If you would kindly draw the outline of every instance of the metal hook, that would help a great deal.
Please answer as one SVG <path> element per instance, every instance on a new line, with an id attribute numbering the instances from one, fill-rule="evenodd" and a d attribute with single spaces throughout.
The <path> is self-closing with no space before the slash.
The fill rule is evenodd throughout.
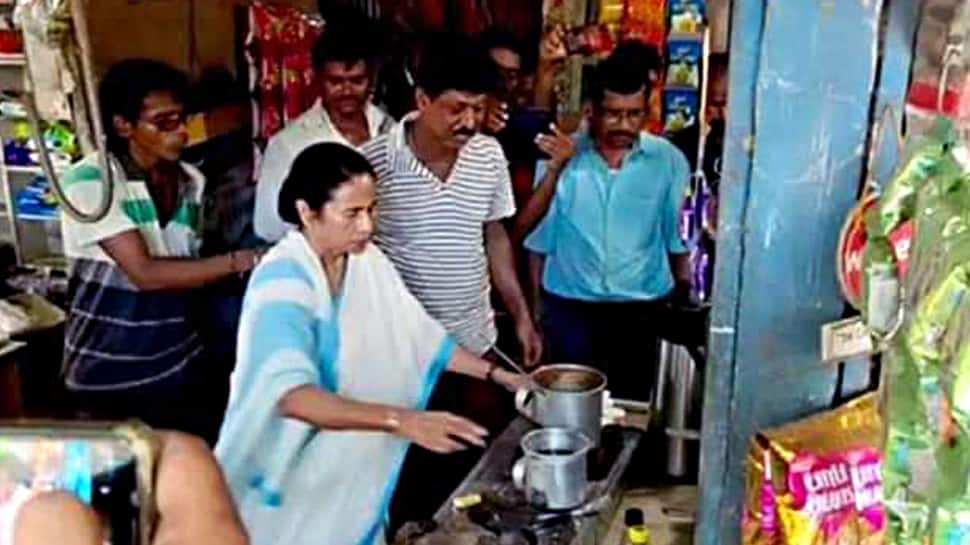
<path id="1" fill-rule="evenodd" d="M 948 89 L 949 77 L 951 69 L 959 65 L 963 52 L 962 44 L 951 44 L 946 47 L 943 57 L 943 66 L 938 83 L 937 105 L 937 113 L 944 113 L 944 108 L 945 96 Z"/>
<path id="2" fill-rule="evenodd" d="M 902 288 L 899 289 L 899 302 L 897 312 L 897 317 L 894 323 L 886 333 L 882 334 L 870 329 L 870 333 L 876 342 L 879 352 L 883 352 L 888 349 L 891 342 L 897 335 L 901 331 L 905 321 L 906 315 L 906 311 L 904 302 L 904 293 Z"/>

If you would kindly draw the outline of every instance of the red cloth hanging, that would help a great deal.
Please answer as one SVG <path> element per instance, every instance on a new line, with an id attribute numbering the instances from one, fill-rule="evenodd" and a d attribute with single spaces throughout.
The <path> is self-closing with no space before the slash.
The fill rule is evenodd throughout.
<path id="1" fill-rule="evenodd" d="M 456 19 L 455 26 L 461 32 L 467 35 L 476 35 L 483 31 L 488 22 L 482 10 L 481 10 L 477 0 L 452 0 L 454 13 Z"/>
<path id="2" fill-rule="evenodd" d="M 516 35 L 522 37 L 537 34 L 542 30 L 542 0 L 488 0 L 494 26 L 508 29 Z"/>
<path id="3" fill-rule="evenodd" d="M 420 21 L 424 28 L 430 30 L 441 31 L 445 30 L 446 24 L 446 0 L 413 0 L 413 4 L 411 15 L 414 20 Z"/>
<path id="4" fill-rule="evenodd" d="M 666 0 L 624 0 L 624 7 L 620 30 L 620 40 L 638 40 L 658 48 L 662 48 L 666 41 L 667 32 L 666 19 Z"/>
<path id="5" fill-rule="evenodd" d="M 313 84 L 312 48 L 323 27 L 297 8 L 272 4 L 254 3 L 250 8 L 250 35 L 247 44 L 250 59 L 256 74 L 254 91 L 258 113 L 256 138 L 266 141 L 289 121 L 302 113 L 317 99 Z"/>

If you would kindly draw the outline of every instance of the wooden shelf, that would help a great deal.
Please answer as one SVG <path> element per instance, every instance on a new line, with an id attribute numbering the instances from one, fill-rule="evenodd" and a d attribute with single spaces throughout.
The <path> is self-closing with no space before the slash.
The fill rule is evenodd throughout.
<path id="1" fill-rule="evenodd" d="M 38 215 L 26 213 L 17 212 L 16 216 L 19 220 L 35 222 L 47 222 L 60 223 L 60 215 L 50 216 Z"/>
<path id="2" fill-rule="evenodd" d="M 38 165 L 11 165 L 2 167 L 7 170 L 8 174 L 19 175 L 46 176 L 46 174 L 42 167 Z M 55 174 L 62 174 L 67 171 L 67 168 L 55 168 Z"/>
<path id="3" fill-rule="evenodd" d="M 43 169 L 38 165 L 7 165 L 4 167 L 8 173 L 15 174 L 43 175 L 44 173 Z"/>

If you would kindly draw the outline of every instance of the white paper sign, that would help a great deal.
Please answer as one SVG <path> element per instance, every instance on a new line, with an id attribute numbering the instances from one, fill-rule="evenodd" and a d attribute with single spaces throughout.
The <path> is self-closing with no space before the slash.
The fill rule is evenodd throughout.
<path id="1" fill-rule="evenodd" d="M 869 330 L 861 317 L 857 317 L 826 324 L 822 326 L 821 335 L 821 345 L 822 360 L 827 363 L 842 361 L 856 357 L 872 354 L 875 350 Z"/>

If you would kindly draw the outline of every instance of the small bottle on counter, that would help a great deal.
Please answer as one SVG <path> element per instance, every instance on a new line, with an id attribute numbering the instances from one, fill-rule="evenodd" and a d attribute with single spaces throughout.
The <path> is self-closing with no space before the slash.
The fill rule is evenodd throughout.
<path id="1" fill-rule="evenodd" d="M 650 535 L 645 523 L 642 509 L 632 508 L 625 511 L 625 527 L 623 536 L 622 545 L 650 545 Z"/>

